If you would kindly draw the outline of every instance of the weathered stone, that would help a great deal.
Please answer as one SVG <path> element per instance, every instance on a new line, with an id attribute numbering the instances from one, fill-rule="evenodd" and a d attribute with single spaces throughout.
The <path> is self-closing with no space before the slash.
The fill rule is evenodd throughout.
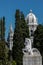
<path id="1" fill-rule="evenodd" d="M 36 56 L 32 55 L 34 56 L 28 54 L 28 53 L 24 55 L 23 58 L 23 65 L 42 65 L 42 56 L 38 55 L 40 56 Z"/>

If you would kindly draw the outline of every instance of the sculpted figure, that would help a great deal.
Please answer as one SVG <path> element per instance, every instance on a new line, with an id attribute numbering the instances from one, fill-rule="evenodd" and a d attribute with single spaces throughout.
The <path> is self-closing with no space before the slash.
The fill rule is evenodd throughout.
<path id="1" fill-rule="evenodd" d="M 27 39 L 26 37 L 25 41 L 24 45 L 25 43 L 25 48 L 23 50 L 24 55 L 26 53 L 31 53 L 31 41 L 28 37 Z"/>

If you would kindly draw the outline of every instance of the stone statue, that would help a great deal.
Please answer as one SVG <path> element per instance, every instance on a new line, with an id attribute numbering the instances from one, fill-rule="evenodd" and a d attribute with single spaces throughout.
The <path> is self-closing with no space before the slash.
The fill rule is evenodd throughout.
<path id="1" fill-rule="evenodd" d="M 24 54 L 29 53 L 30 55 L 32 51 L 31 48 L 32 44 L 31 46 L 31 40 L 29 38 L 25 38 L 25 44 L 24 42 L 25 48 L 24 47 L 23 51 Z"/>

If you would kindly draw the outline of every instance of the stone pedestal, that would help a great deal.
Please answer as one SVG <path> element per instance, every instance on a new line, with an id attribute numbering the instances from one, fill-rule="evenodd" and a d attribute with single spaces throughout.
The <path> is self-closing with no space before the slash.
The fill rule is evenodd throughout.
<path id="1" fill-rule="evenodd" d="M 42 57 L 40 56 L 34 55 L 36 56 L 32 55 L 29 55 L 27 52 L 23 57 L 23 65 L 42 65 Z"/>
<path id="2" fill-rule="evenodd" d="M 25 48 L 23 50 L 23 55 L 24 53 L 23 58 L 23 65 L 42 65 L 42 57 L 38 49 L 36 48 L 32 48 L 32 44 L 31 39 L 26 38 L 25 41 Z"/>

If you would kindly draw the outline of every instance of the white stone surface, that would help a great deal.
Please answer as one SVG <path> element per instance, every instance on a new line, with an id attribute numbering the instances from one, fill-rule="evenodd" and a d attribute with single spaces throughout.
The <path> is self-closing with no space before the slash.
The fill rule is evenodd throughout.
<path id="1" fill-rule="evenodd" d="M 42 65 L 42 57 L 40 56 L 34 56 L 33 54 L 33 56 L 26 54 L 23 56 L 23 65 Z"/>
<path id="2" fill-rule="evenodd" d="M 33 48 L 32 47 L 31 39 L 27 38 L 25 38 L 25 42 L 24 45 L 25 43 L 25 48 L 23 50 L 24 55 L 23 56 L 23 65 L 42 65 L 42 57 L 39 51 L 37 50 L 39 49 Z"/>
<path id="3" fill-rule="evenodd" d="M 32 49 L 32 44 L 31 39 L 27 38 L 25 38 L 25 41 L 24 45 L 25 43 L 25 48 L 23 50 L 24 55 L 23 56 L 23 65 L 42 65 L 42 57 L 39 51 L 37 50 L 39 49 L 33 48 Z"/>
<path id="4" fill-rule="evenodd" d="M 13 31 L 12 24 L 10 26 L 9 37 L 9 50 L 12 50 L 13 44 L 13 33 L 14 35 Z"/>
<path id="5" fill-rule="evenodd" d="M 26 17 L 25 19 L 27 24 L 29 28 L 29 34 L 30 38 L 25 38 L 25 42 L 24 45 L 25 43 L 25 48 L 23 50 L 24 55 L 23 56 L 23 65 L 42 65 L 42 57 L 39 51 L 37 50 L 39 49 L 33 48 L 32 49 L 32 45 L 34 36 L 34 32 L 36 29 L 38 25 L 37 22 L 37 18 L 36 17 L 32 12 L 32 10 L 30 10 L 30 12 Z"/>
<path id="6" fill-rule="evenodd" d="M 25 44 L 24 42 L 25 48 L 24 47 L 23 52 L 25 55 L 28 51 L 29 54 L 33 54 L 32 51 L 31 39 L 27 38 L 25 38 Z"/>
<path id="7" fill-rule="evenodd" d="M 25 19 L 27 24 L 29 28 L 29 35 L 32 41 L 31 41 L 33 44 L 33 38 L 34 32 L 36 29 L 38 25 L 38 21 L 36 16 L 35 15 L 32 11 L 31 9 L 30 12 L 26 17 Z"/>

